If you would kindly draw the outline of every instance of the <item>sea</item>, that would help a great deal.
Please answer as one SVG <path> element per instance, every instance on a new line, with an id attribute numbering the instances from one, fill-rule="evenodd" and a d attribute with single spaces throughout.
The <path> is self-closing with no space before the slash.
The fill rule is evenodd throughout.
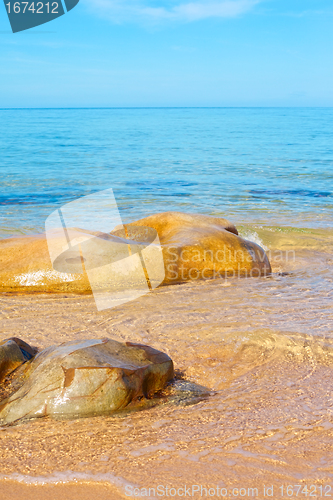
<path id="1" fill-rule="evenodd" d="M 106 109 L 0 109 L 0 235 L 2 239 L 44 232 L 46 217 L 66 203 L 102 190 L 112 189 L 123 222 L 131 222 L 151 214 L 170 210 L 220 216 L 235 224 L 241 236 L 262 245 L 270 259 L 273 273 L 265 277 L 206 280 L 162 287 L 117 308 L 98 312 L 92 297 L 0 293 L 0 339 L 17 336 L 41 349 L 65 341 L 105 337 L 148 344 L 169 354 L 174 361 L 178 382 L 202 387 L 205 397 L 192 397 L 190 390 L 177 399 L 164 395 L 156 404 L 137 412 L 116 416 L 100 416 L 70 421 L 39 420 L 0 429 L 0 491 L 7 491 L 7 498 L 44 498 L 51 487 L 54 498 L 67 498 L 60 488 L 70 484 L 109 488 L 102 499 L 145 497 L 149 496 L 181 498 L 180 488 L 189 487 L 193 498 L 216 497 L 298 498 L 333 496 L 333 108 L 110 108 Z M 67 497 L 75 499 L 75 489 Z"/>
<path id="2" fill-rule="evenodd" d="M 72 200 L 108 188 L 112 188 L 124 223 L 157 212 L 172 210 L 219 215 L 230 219 L 236 224 L 241 222 L 299 227 L 327 228 L 333 226 L 333 108 L 121 108 L 108 109 L 0 109 L 0 173 L 0 236 L 4 237 L 16 234 L 27 234 L 43 231 L 45 219 L 55 209 Z"/>

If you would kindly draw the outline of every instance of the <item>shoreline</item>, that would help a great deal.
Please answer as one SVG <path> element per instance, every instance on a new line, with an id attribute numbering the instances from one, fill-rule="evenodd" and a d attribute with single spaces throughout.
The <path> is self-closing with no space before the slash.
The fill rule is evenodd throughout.
<path id="1" fill-rule="evenodd" d="M 297 261 L 296 252 L 300 258 L 303 254 L 306 259 L 316 259 L 319 251 L 323 256 L 331 253 L 333 248 L 333 228 L 300 228 L 292 226 L 260 226 L 252 224 L 239 225 L 239 234 L 242 238 L 260 246 L 265 252 L 272 266 L 272 273 L 280 272 L 284 267 L 288 271 L 294 267 L 292 262 Z M 2 289 L 0 293 L 17 295 L 24 294 L 54 294 L 58 296 L 75 294 L 84 295 L 93 293 L 85 275 L 59 273 L 53 269 L 44 242 L 38 251 L 37 258 L 45 269 L 38 270 L 37 262 L 32 262 L 32 270 L 25 269 L 21 271 L 13 269 L 6 278 L 7 271 L 2 264 Z M 224 271 L 196 267 L 197 258 L 194 253 L 193 269 L 186 270 L 186 273 L 190 272 L 190 277 L 183 278 L 180 270 L 180 280 L 160 283 L 159 287 L 205 280 L 218 279 L 227 280 L 231 278 L 253 278 L 252 271 L 243 270 L 239 271 L 233 270 L 224 275 Z M 23 241 L 36 246 L 40 237 L 45 239 L 45 235 L 18 236 L 18 252 Z M 6 244 L 12 240 L 14 244 L 17 237 L 0 240 Z M 218 266 L 220 259 L 219 249 L 216 256 Z M 170 276 L 171 281 L 175 273 L 172 269 Z M 5 280 L 9 279 L 8 286 L 4 287 Z M 205 250 L 203 256 L 212 252 Z M 172 258 L 174 253 L 168 249 Z M 311 258 L 310 252 L 314 252 Z"/>
<path id="2" fill-rule="evenodd" d="M 75 339 L 110 338 L 147 344 L 166 353 L 174 360 L 175 368 L 188 380 L 211 389 L 215 394 L 196 404 L 164 404 L 126 416 L 98 417 L 68 421 L 40 420 L 0 430 L 0 467 L 7 480 L 0 479 L 1 494 L 5 500 L 40 498 L 84 500 L 95 495 L 104 500 L 126 498 L 123 486 L 88 481 L 50 485 L 30 485 L 13 480 L 15 474 L 30 480 L 34 478 L 60 476 L 71 470 L 80 477 L 110 475 L 141 487 L 163 484 L 208 484 L 262 489 L 263 485 L 275 485 L 274 498 L 278 498 L 278 487 L 289 484 L 318 485 L 329 484 L 333 476 L 330 458 L 333 454 L 333 425 L 331 393 L 333 362 L 333 328 L 332 313 L 333 299 L 328 288 L 332 282 L 332 231 L 321 230 L 272 232 L 258 229 L 257 234 L 267 248 L 296 249 L 295 261 L 274 263 L 272 276 L 262 278 L 196 281 L 158 288 L 151 293 L 113 309 L 97 312 L 92 294 L 0 293 L 1 338 L 15 336 L 41 348 Z"/>

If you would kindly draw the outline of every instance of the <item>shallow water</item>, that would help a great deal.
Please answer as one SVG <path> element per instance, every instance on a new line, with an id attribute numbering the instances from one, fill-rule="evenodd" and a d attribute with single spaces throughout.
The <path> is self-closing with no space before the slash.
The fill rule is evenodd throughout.
<path id="1" fill-rule="evenodd" d="M 1 237 L 43 231 L 44 218 L 60 205 L 92 191 L 113 187 L 124 222 L 162 210 L 178 210 L 222 215 L 234 222 L 242 235 L 264 247 L 272 262 L 273 274 L 265 278 L 211 280 L 164 287 L 117 308 L 98 312 L 91 296 L 57 295 L 0 295 L 0 338 L 16 336 L 41 348 L 68 340 L 104 337 L 146 343 L 171 355 L 178 376 L 209 388 L 209 396 L 192 404 L 164 399 L 151 408 L 125 415 L 56 422 L 42 420 L 0 429 L 1 490 L 11 499 L 24 495 L 15 489 L 19 481 L 56 484 L 69 481 L 88 482 L 104 481 L 107 492 L 101 498 L 128 498 L 125 485 L 143 487 L 198 485 L 229 488 L 226 496 L 234 496 L 232 488 L 258 487 L 258 495 L 240 495 L 267 498 L 263 487 L 274 486 L 273 498 L 287 497 L 287 485 L 315 485 L 312 496 L 333 496 L 333 489 L 319 489 L 333 484 L 333 313 L 332 110 L 303 109 L 235 110 L 46 110 L 0 111 L 1 125 L 7 124 L 1 147 L 2 190 Z M 26 498 L 47 494 L 37 490 L 23 490 Z"/>
<path id="2" fill-rule="evenodd" d="M 265 278 L 214 280 L 164 287 L 123 306 L 98 313 L 90 296 L 1 296 L 1 337 L 18 336 L 40 348 L 73 339 L 105 337 L 146 343 L 169 354 L 174 361 L 178 376 L 207 387 L 211 392 L 207 398 L 194 404 L 162 402 L 155 407 L 126 415 L 57 422 L 42 420 L 0 430 L 1 473 L 7 478 L 43 482 L 78 480 L 105 481 L 116 489 L 104 498 L 126 498 L 126 487 L 144 487 L 196 485 L 225 488 L 258 487 L 258 498 L 263 498 L 263 485 L 274 485 L 274 498 L 281 498 L 280 486 L 293 484 L 322 485 L 331 484 L 333 476 L 333 324 L 332 257 L 333 231 L 288 229 L 275 231 L 247 225 L 240 231 L 259 239 L 271 254 L 274 274 Z M 280 249 L 294 252 L 292 260 L 280 262 Z"/>

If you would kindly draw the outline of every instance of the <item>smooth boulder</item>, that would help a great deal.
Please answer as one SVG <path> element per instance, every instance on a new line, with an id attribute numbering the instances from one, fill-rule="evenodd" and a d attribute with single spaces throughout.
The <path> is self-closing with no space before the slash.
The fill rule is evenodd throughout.
<path id="1" fill-rule="evenodd" d="M 45 234 L 37 234 L 39 235 L 23 236 L 0 240 L 0 292 L 51 292 L 55 293 L 60 292 L 64 293 L 71 292 L 84 293 L 91 292 L 89 281 L 85 273 L 75 273 L 75 274 L 59 272 L 53 268 L 49 252 L 47 241 Z"/>
<path id="2" fill-rule="evenodd" d="M 271 267 L 265 251 L 258 245 L 239 236 L 236 227 L 226 219 L 198 214 L 189 214 L 178 212 L 165 212 L 148 217 L 126 225 L 126 227 L 137 226 L 151 227 L 157 231 L 162 248 L 165 270 L 164 284 L 170 284 L 193 280 L 212 278 L 223 278 L 231 276 L 246 277 L 263 276 L 271 272 Z"/>
<path id="3" fill-rule="evenodd" d="M 69 249 L 65 238 L 55 232 L 48 244 L 45 235 L 11 238 L 0 240 L 0 292 L 41 292 L 90 293 L 94 290 L 108 288 L 117 271 L 116 267 L 106 265 L 118 261 L 121 266 L 120 279 L 120 287 L 147 288 L 145 273 L 149 275 L 151 288 L 163 284 L 181 283 L 185 281 L 211 278 L 263 276 L 271 272 L 270 263 L 263 249 L 255 243 L 239 237 L 236 227 L 226 219 L 210 216 L 177 212 L 165 212 L 147 217 L 115 229 L 110 234 L 89 232 L 82 229 L 70 229 L 74 251 Z M 143 271 L 139 257 L 150 244 L 148 258 L 144 257 L 147 269 Z M 157 233 L 160 242 L 157 246 L 149 234 L 149 230 Z M 51 262 L 49 248 L 56 249 L 57 259 Z M 125 279 L 128 264 L 132 266 L 129 279 Z M 158 249 L 162 249 L 161 258 Z M 160 259 L 162 263 L 162 271 L 159 263 Z M 142 237 L 147 233 L 147 238 Z"/>
<path id="4" fill-rule="evenodd" d="M 109 339 L 100 339 L 96 340 L 74 341 L 45 349 L 35 356 L 27 365 L 22 386 L 8 398 L 0 402 L 0 425 L 16 423 L 28 419 L 48 416 L 54 418 L 73 418 L 107 414 L 127 408 L 130 403 L 141 398 L 149 398 L 157 392 L 163 389 L 174 376 L 173 363 L 169 356 L 148 346 L 128 342 L 122 343 Z"/>

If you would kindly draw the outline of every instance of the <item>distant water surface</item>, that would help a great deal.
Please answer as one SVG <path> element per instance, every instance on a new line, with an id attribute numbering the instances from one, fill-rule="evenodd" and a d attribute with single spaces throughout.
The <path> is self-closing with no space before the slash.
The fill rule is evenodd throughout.
<path id="1" fill-rule="evenodd" d="M 67 202 L 102 189 L 113 188 L 124 222 L 159 211 L 176 210 L 220 215 L 230 219 L 237 224 L 244 222 L 305 227 L 333 227 L 333 108 L 128 108 L 123 109 L 35 109 L 0 110 L 0 173 L 0 237 L 43 231 L 45 218 L 56 208 Z"/>

